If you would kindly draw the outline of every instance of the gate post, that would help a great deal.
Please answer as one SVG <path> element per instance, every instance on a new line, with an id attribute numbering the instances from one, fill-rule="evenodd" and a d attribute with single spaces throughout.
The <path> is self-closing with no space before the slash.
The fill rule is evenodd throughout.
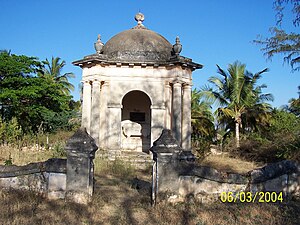
<path id="1" fill-rule="evenodd" d="M 150 150 L 153 154 L 153 159 L 154 161 L 152 173 L 152 205 L 154 205 L 165 198 L 164 194 L 177 194 L 179 186 L 179 176 L 182 174 L 187 174 L 193 169 L 194 165 L 195 156 L 189 151 L 184 151 L 180 146 L 178 142 L 174 137 L 171 130 L 167 129 L 163 129 L 162 133 L 158 139 L 154 142 Z"/>
<path id="2" fill-rule="evenodd" d="M 66 194 L 66 198 L 67 200 L 83 204 L 86 204 L 91 201 L 94 185 L 94 167 L 93 160 L 95 156 L 95 152 L 98 148 L 94 140 L 87 132 L 85 128 L 79 128 L 75 133 L 67 142 L 66 148 L 67 156 L 67 171 Z"/>

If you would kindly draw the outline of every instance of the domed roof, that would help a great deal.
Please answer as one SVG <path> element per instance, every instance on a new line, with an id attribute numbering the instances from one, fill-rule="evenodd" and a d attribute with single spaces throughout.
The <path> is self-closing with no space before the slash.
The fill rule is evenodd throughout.
<path id="1" fill-rule="evenodd" d="M 167 40 L 161 35 L 144 27 L 141 19 L 135 19 L 139 22 L 137 26 L 129 30 L 124 31 L 114 36 L 103 46 L 101 54 L 106 55 L 110 60 L 131 61 L 139 62 L 156 61 L 168 61 L 171 56 L 173 47 L 168 40 Z M 142 14 L 139 15 L 143 16 Z"/>
<path id="2" fill-rule="evenodd" d="M 153 31 L 146 28 L 142 23 L 144 20 L 144 14 L 139 13 L 135 16 L 135 20 L 139 23 L 134 27 L 132 29 L 121 32 L 114 36 L 104 45 L 101 40 L 101 36 L 99 34 L 97 40 L 94 44 L 96 52 L 95 54 L 85 56 L 84 58 L 73 62 L 73 64 L 82 67 L 90 67 L 97 64 L 106 65 L 124 65 L 161 66 L 170 66 L 179 65 L 190 68 L 191 70 L 200 69 L 204 66 L 194 62 L 190 58 L 184 57 L 180 55 L 182 48 L 179 37 L 176 37 L 176 41 L 174 45 L 171 45 L 170 42 L 161 35 Z"/>

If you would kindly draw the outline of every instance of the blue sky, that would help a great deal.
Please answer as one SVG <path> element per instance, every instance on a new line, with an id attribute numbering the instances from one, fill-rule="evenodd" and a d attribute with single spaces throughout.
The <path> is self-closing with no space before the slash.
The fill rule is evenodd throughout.
<path id="1" fill-rule="evenodd" d="M 70 81 L 77 87 L 73 95 L 75 99 L 79 99 L 79 92 L 78 88 L 81 78 L 81 69 L 72 65 L 72 62 L 95 52 L 93 45 L 99 32 L 104 43 L 117 33 L 135 27 L 134 15 L 140 10 L 145 16 L 144 26 L 157 32 L 166 37 L 173 44 L 177 35 L 180 37 L 183 48 L 181 55 L 191 58 L 196 62 L 204 65 L 204 69 L 195 71 L 193 75 L 193 81 L 194 87 L 198 88 L 206 84 L 209 77 L 217 74 L 216 63 L 224 69 L 236 60 L 246 64 L 248 70 L 254 73 L 267 67 L 271 70 L 262 77 L 261 82 L 267 84 L 268 88 L 263 90 L 267 93 L 272 93 L 276 100 L 271 104 L 276 107 L 286 104 L 291 97 L 297 98 L 297 87 L 300 83 L 300 72 L 291 73 L 291 68 L 282 62 L 282 56 L 276 56 L 271 61 L 266 59 L 258 46 L 251 42 L 259 35 L 269 36 L 269 28 L 275 25 L 275 14 L 272 0 L 187 0 L 183 1 L 175 0 L 170 1 L 156 0 L 147 1 L 137 0 L 118 1 L 114 0 L 107 1 L 97 0 L 53 0 L 49 1 L 41 0 L 0 0 L 0 25 L 1 29 L 0 42 L 0 49 L 10 50 L 15 54 L 23 54 L 29 56 L 35 56 L 42 60 L 58 56 L 67 62 L 63 72 L 75 72 L 76 78 Z M 284 29 L 298 32 L 299 27 L 295 28 L 291 23 L 291 12 L 287 11 L 284 18 L 287 23 L 282 24 Z"/>

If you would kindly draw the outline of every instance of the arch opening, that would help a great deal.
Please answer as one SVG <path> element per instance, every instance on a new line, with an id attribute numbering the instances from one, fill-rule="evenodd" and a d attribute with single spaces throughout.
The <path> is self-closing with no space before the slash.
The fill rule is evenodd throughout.
<path id="1" fill-rule="evenodd" d="M 149 153 L 150 146 L 151 142 L 151 101 L 148 95 L 141 91 L 136 90 L 128 92 L 123 98 L 122 101 L 122 106 L 121 125 L 122 129 L 121 140 L 121 147 L 123 151 L 132 151 Z"/>

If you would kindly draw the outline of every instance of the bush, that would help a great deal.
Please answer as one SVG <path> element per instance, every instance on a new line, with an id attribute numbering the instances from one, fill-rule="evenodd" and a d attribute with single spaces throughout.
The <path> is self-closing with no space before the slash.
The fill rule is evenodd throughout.
<path id="1" fill-rule="evenodd" d="M 6 122 L 5 122 L 0 119 L 0 139 L 2 142 L 3 143 L 15 145 L 20 145 L 20 143 L 19 143 L 22 136 L 23 135 L 21 127 L 18 123 L 17 119 L 14 116 L 10 121 Z"/>
<path id="2" fill-rule="evenodd" d="M 65 143 L 63 142 L 57 141 L 59 142 L 56 142 L 53 146 L 53 157 L 56 158 L 66 157 L 67 156 L 65 148 Z"/>

